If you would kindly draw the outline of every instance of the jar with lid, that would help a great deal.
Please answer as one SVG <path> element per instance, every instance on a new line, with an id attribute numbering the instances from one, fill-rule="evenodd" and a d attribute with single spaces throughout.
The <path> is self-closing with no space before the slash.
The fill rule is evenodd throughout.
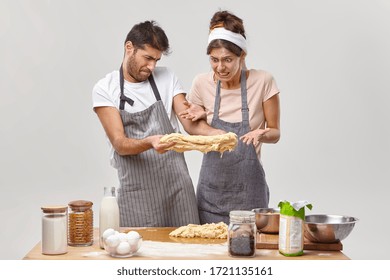
<path id="1" fill-rule="evenodd" d="M 41 246 L 42 254 L 52 255 L 63 254 L 67 253 L 67 206 L 41 206 L 42 212 L 42 235 Z"/>
<path id="2" fill-rule="evenodd" d="M 251 211 L 245 211 L 237 210 L 230 212 L 230 223 L 228 229 L 228 248 L 230 256 L 239 257 L 251 257 L 255 256 L 256 251 L 255 246 L 256 232 L 255 217 L 255 213 Z"/>
<path id="3" fill-rule="evenodd" d="M 91 201 L 81 200 L 76 200 L 68 203 L 69 208 L 68 229 L 68 245 L 73 246 L 89 246 L 93 244 L 93 212 L 92 207 L 93 203 Z"/>

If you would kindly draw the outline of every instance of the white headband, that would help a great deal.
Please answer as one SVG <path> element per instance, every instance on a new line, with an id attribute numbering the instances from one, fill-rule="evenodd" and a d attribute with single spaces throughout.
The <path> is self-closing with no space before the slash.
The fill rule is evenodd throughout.
<path id="1" fill-rule="evenodd" d="M 246 53 L 247 53 L 247 47 L 246 40 L 241 34 L 230 31 L 222 27 L 218 28 L 215 28 L 210 32 L 208 40 L 208 45 L 212 41 L 216 39 L 221 39 L 226 40 L 233 43 L 239 47 Z"/>

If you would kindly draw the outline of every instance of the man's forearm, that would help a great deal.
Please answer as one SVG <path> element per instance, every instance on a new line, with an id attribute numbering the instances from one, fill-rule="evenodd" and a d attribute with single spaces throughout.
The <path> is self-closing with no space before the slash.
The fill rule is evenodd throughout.
<path id="1" fill-rule="evenodd" d="M 152 145 L 148 138 L 137 140 L 139 139 L 126 138 L 125 136 L 124 138 L 116 139 L 112 141 L 112 144 L 115 150 L 118 154 L 122 156 L 131 155 L 136 155 L 141 153 L 152 148 Z"/>

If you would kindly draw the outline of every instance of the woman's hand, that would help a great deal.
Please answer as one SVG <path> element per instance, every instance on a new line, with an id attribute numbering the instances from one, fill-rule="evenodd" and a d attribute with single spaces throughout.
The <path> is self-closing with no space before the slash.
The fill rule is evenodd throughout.
<path id="1" fill-rule="evenodd" d="M 261 141 L 265 134 L 271 130 L 270 128 L 265 128 L 267 129 L 258 129 L 251 131 L 248 133 L 240 137 L 240 141 L 241 139 L 245 144 L 249 145 L 249 144 L 253 143 L 254 146 L 257 146 Z"/>
<path id="2" fill-rule="evenodd" d="M 196 121 L 202 119 L 206 119 L 206 113 L 203 107 L 200 106 L 192 103 L 188 101 L 184 101 L 183 103 L 187 108 L 186 110 L 179 113 L 179 115 L 181 118 L 188 119 L 194 121 Z"/>

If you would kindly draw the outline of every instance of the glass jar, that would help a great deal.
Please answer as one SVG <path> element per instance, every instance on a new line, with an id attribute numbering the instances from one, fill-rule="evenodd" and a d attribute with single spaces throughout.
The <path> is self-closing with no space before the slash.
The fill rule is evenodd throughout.
<path id="1" fill-rule="evenodd" d="M 239 257 L 251 257 L 255 256 L 256 250 L 256 245 L 255 247 L 256 239 L 256 232 L 255 217 L 255 213 L 251 211 L 242 211 L 239 210 L 235 211 L 230 211 L 230 223 L 228 229 L 228 248 L 230 256 Z"/>
<path id="2" fill-rule="evenodd" d="M 42 212 L 42 237 L 41 246 L 42 254 L 52 255 L 63 254 L 67 253 L 67 206 L 41 206 Z"/>
<path id="3" fill-rule="evenodd" d="M 92 207 L 93 203 L 89 201 L 83 200 L 73 201 L 68 203 L 69 207 L 68 230 L 68 245 L 73 246 L 89 246 L 93 244 L 93 214 Z"/>

